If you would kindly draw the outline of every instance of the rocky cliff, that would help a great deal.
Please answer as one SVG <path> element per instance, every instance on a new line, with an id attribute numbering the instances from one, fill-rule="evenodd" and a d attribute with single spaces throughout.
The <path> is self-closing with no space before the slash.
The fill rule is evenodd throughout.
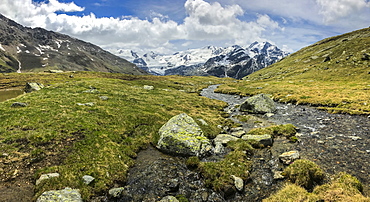
<path id="1" fill-rule="evenodd" d="M 109 72 L 133 74 L 137 75 L 146 74 L 146 72 L 124 59 L 110 53 L 93 44 L 76 39 L 65 35 L 39 28 L 31 28 L 25 27 L 7 18 L 0 14 L 0 72 L 36 72 L 54 69 L 66 71 L 94 71 Z"/>

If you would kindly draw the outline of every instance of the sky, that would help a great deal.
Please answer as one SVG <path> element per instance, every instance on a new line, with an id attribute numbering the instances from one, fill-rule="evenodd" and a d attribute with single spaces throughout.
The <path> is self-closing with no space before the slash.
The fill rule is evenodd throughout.
<path id="1" fill-rule="evenodd" d="M 370 26 L 370 0 L 0 0 L 0 13 L 9 18 L 27 27 L 39 27 L 69 35 L 82 40 L 90 42 L 114 53 L 119 49 L 126 49 L 141 52 L 173 53 L 177 51 L 203 47 L 210 45 L 224 47 L 235 45 L 247 46 L 255 41 L 268 41 L 289 52 L 293 52 L 325 38 L 349 32 Z"/>

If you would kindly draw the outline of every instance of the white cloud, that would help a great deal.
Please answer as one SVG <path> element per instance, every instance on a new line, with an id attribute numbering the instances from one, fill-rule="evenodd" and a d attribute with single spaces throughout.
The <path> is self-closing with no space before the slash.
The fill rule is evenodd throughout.
<path id="1" fill-rule="evenodd" d="M 347 17 L 351 15 L 357 15 L 360 11 L 370 7 L 370 3 L 365 1 L 366 0 L 316 0 L 317 4 L 321 7 L 319 13 L 324 17 L 324 21 L 327 25 L 333 22 L 336 22 L 341 19 L 345 17 Z M 370 17 L 370 15 L 368 12 L 368 17 Z"/>
<path id="2" fill-rule="evenodd" d="M 75 11 L 84 11 L 83 7 L 78 6 L 74 3 L 61 3 L 56 0 L 50 0 L 49 3 L 34 3 L 30 0 L 4 0 L 7 2 L 0 4 L 0 12 L 6 16 L 24 25 L 34 27 L 40 27 L 71 35 L 78 38 L 91 42 L 104 47 L 143 48 L 164 50 L 179 47 L 184 47 L 193 43 L 186 43 L 183 40 L 198 41 L 214 41 L 218 40 L 233 44 L 246 45 L 256 40 L 261 40 L 263 32 L 280 28 L 279 24 L 271 19 L 268 15 L 258 15 L 256 21 L 241 21 L 238 17 L 243 16 L 244 10 L 239 6 L 235 4 L 233 5 L 223 6 L 219 3 L 208 3 L 202 0 L 187 0 L 184 5 L 187 16 L 181 24 L 171 20 L 165 15 L 153 12 L 151 14 L 152 19 L 146 19 L 144 20 L 133 17 L 121 18 L 109 18 L 105 17 L 99 18 L 92 13 L 84 16 L 79 16 L 64 14 L 57 14 L 56 11 L 63 11 L 67 13 Z M 181 44 L 174 45 L 170 42 L 178 40 L 183 41 Z"/>

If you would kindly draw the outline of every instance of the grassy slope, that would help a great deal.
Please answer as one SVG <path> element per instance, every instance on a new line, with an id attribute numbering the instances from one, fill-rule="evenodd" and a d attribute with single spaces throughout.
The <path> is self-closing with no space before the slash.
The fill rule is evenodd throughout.
<path id="1" fill-rule="evenodd" d="M 18 178 L 29 179 L 31 184 L 42 174 L 53 172 L 61 173 L 60 178 L 42 182 L 36 189 L 37 196 L 47 190 L 63 188 L 67 186 L 80 189 L 85 200 L 95 194 L 105 191 L 115 183 L 124 182 L 128 168 L 133 165 L 136 154 L 140 149 L 145 147 L 151 142 L 155 142 L 158 129 L 173 116 L 183 112 L 187 113 L 195 119 L 202 118 L 210 125 L 201 127 L 209 137 L 213 137 L 220 132 L 217 125 L 227 124 L 221 116 L 225 103 L 199 96 L 197 91 L 213 83 L 219 83 L 231 81 L 227 79 L 220 79 L 213 77 L 177 77 L 133 76 L 118 74 L 112 74 L 85 72 L 76 72 L 73 78 L 69 78 L 69 74 L 9 74 L 0 78 L 3 88 L 9 84 L 14 88 L 28 81 L 36 81 L 51 85 L 39 91 L 26 94 L 12 100 L 0 103 L 0 148 L 1 152 L 0 161 L 0 171 L 1 181 L 7 182 Z M 88 186 L 82 183 L 82 175 L 91 175 L 96 178 L 96 183 Z M 26 108 L 13 108 L 9 106 L 15 101 L 29 103 Z M 78 106 L 77 103 L 87 103 L 94 102 L 94 107 Z M 97 89 L 99 93 L 82 93 L 89 90 L 91 86 Z M 153 85 L 155 90 L 144 90 L 143 85 Z M 108 96 L 110 100 L 102 101 L 98 96 Z"/>
<path id="2" fill-rule="evenodd" d="M 250 75 L 241 81 L 232 85 L 224 85 L 219 88 L 219 92 L 253 95 L 253 94 L 264 93 L 272 94 L 275 100 L 300 104 L 310 104 L 315 106 L 319 106 L 331 112 L 338 113 L 370 114 L 370 61 L 365 58 L 366 54 L 370 55 L 370 28 L 367 28 L 346 34 L 325 39 L 292 54 L 281 61 Z M 331 57 L 329 61 L 323 62 L 327 57 Z"/>

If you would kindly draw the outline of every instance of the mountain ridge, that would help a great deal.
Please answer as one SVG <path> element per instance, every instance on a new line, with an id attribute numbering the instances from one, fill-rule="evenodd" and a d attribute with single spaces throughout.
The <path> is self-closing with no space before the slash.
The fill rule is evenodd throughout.
<path id="1" fill-rule="evenodd" d="M 91 43 L 87 42 L 62 34 L 40 28 L 33 28 L 25 27 L 6 17 L 0 14 L 0 72 L 39 72 L 52 69 L 67 71 L 96 71 L 116 73 L 138 74 L 139 75 L 147 73 L 133 64 L 119 57 L 114 55 Z"/>
<path id="2" fill-rule="evenodd" d="M 180 51 L 173 54 L 158 54 L 152 51 L 140 54 L 131 50 L 118 50 L 116 54 L 134 63 L 139 67 L 155 75 L 175 75 L 192 76 L 196 75 L 205 76 L 230 77 L 239 79 L 253 72 L 263 68 L 283 58 L 290 53 L 283 51 L 276 46 L 268 42 L 255 42 L 250 45 L 245 47 L 235 45 L 228 47 L 207 46 L 199 49 L 191 49 L 184 51 Z"/>

